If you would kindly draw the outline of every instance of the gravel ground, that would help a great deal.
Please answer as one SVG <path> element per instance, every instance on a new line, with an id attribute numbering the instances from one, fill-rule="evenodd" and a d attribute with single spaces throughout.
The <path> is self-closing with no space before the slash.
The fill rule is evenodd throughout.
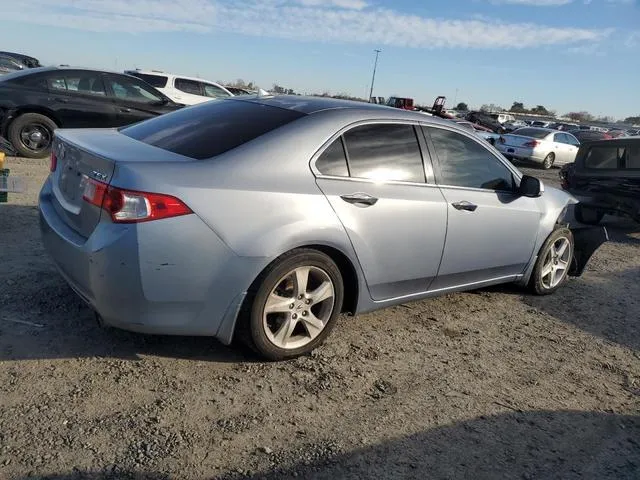
<path id="1" fill-rule="evenodd" d="M 595 254 L 586 272 L 551 297 L 534 297 L 515 287 L 493 288 L 408 304 L 353 318 L 343 318 L 326 344 L 310 356 L 283 363 L 261 363 L 245 350 L 227 348 L 208 338 L 156 337 L 97 327 L 90 312 L 64 283 L 43 251 L 39 237 L 36 203 L 38 189 L 47 174 L 47 162 L 10 158 L 6 165 L 29 182 L 26 194 L 10 194 L 9 204 L 0 204 L 0 479 L 61 479 L 360 478 L 629 478 L 640 479 L 640 226 L 615 219 L 606 219 L 612 239 Z M 557 171 L 525 170 L 557 185 Z"/>

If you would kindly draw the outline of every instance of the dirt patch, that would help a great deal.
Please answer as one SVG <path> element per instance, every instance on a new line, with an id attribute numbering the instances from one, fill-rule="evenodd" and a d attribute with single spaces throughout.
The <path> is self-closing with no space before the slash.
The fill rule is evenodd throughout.
<path id="1" fill-rule="evenodd" d="M 612 240 L 598 251 L 584 275 L 550 297 L 534 297 L 517 288 L 506 286 L 412 303 L 353 318 L 342 318 L 326 345 L 310 356 L 283 363 L 261 363 L 244 350 L 227 348 L 208 338 L 155 337 L 98 328 L 91 313 L 61 279 L 40 244 L 36 203 L 38 189 L 47 174 L 47 161 L 7 159 L 11 171 L 28 179 L 28 193 L 10 196 L 10 204 L 0 204 L 0 479 L 46 479 L 361 478 L 640 478 L 640 226 L 607 218 Z M 548 184 L 557 184 L 556 169 L 546 172 L 531 170 Z"/>

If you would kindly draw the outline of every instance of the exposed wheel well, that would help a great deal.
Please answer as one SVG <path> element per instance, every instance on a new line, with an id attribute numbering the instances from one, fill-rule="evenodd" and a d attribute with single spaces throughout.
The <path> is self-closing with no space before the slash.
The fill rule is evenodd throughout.
<path id="1" fill-rule="evenodd" d="M 9 125 L 16 119 L 23 114 L 32 113 L 43 115 L 51 119 L 58 127 L 62 127 L 60 120 L 50 111 L 46 109 L 35 106 L 30 106 L 16 110 L 11 121 L 7 125 L 7 130 L 9 129 Z"/>
<path id="2" fill-rule="evenodd" d="M 357 308 L 359 291 L 358 286 L 358 277 L 355 269 L 349 258 L 339 250 L 325 245 L 307 245 L 302 248 L 308 248 L 317 250 L 329 256 L 337 265 L 343 278 L 344 288 L 344 297 L 342 309 L 342 313 L 349 313 L 354 314 Z"/>

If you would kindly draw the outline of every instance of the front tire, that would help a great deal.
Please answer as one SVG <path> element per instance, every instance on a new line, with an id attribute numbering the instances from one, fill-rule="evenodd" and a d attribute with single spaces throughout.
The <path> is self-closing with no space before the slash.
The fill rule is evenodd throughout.
<path id="1" fill-rule="evenodd" d="M 544 159 L 542 165 L 542 167 L 546 170 L 550 169 L 553 165 L 555 161 L 555 154 L 551 151 Z"/>
<path id="2" fill-rule="evenodd" d="M 249 291 L 239 319 L 238 332 L 241 340 L 260 355 L 269 360 L 282 360 L 296 357 L 309 353 L 324 342 L 333 327 L 341 311 L 344 295 L 344 287 L 339 268 L 331 258 L 319 251 L 308 249 L 296 249 L 280 257 L 270 264 L 255 281 Z"/>
<path id="3" fill-rule="evenodd" d="M 572 233 L 568 228 L 558 228 L 551 233 L 540 250 L 532 275 L 530 282 L 530 287 L 535 294 L 542 295 L 547 295 L 553 293 L 567 281 L 569 270 L 573 261 L 574 247 L 574 241 Z"/>
<path id="4" fill-rule="evenodd" d="M 47 116 L 36 113 L 26 113 L 19 116 L 10 123 L 8 131 L 8 137 L 13 146 L 20 156 L 28 158 L 42 158 L 47 156 L 50 151 L 53 138 L 53 133 L 57 126 L 55 122 Z"/>

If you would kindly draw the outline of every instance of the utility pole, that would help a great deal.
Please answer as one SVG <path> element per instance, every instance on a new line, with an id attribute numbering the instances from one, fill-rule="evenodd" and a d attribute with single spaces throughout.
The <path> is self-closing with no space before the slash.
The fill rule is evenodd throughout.
<path id="1" fill-rule="evenodd" d="M 373 50 L 376 52 L 375 60 L 371 84 L 369 95 L 369 102 L 371 101 L 374 85 L 376 71 L 379 53 L 382 51 L 378 49 Z"/>

